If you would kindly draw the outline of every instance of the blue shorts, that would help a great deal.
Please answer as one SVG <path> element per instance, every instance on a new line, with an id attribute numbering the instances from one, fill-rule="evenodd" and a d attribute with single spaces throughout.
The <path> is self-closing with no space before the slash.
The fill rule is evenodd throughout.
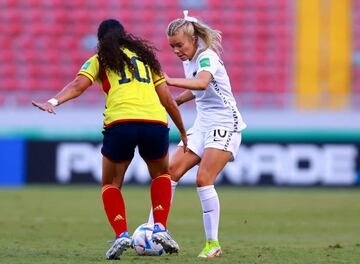
<path id="1" fill-rule="evenodd" d="M 142 158 L 149 160 L 158 160 L 163 158 L 167 154 L 169 146 L 169 128 L 162 124 L 143 122 L 120 122 L 104 128 L 103 134 L 104 136 L 102 149 L 101 151 L 104 156 L 114 161 L 118 161 L 131 160 L 134 156 L 134 152 L 137 145 L 139 152 Z"/>

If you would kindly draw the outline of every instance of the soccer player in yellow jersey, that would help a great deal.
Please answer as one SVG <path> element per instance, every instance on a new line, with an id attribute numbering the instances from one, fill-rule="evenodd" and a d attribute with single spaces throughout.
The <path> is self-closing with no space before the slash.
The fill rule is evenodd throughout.
<path id="1" fill-rule="evenodd" d="M 121 191 L 121 187 L 125 173 L 134 155 L 134 149 L 138 145 L 139 153 L 147 164 L 152 181 L 150 190 L 152 202 L 154 222 L 153 241 L 161 244 L 167 253 L 179 252 L 179 247 L 169 234 L 166 227 L 170 207 L 171 193 L 170 177 L 168 173 L 168 165 L 169 129 L 167 123 L 167 112 L 170 116 L 179 130 L 182 140 L 185 144 L 184 152 L 186 148 L 187 138 L 180 113 L 176 104 L 169 92 L 153 47 L 145 41 L 126 32 L 119 21 L 113 19 L 103 20 L 98 29 L 98 50 L 96 54 L 84 63 L 74 80 L 67 84 L 55 97 L 44 103 L 32 102 L 34 106 L 50 113 L 55 113 L 54 107 L 79 96 L 96 81 L 102 87 L 106 100 L 102 152 L 103 156 L 102 169 L 102 199 L 108 220 L 114 230 L 116 238 L 106 255 L 106 259 L 118 259 L 124 250 L 130 246 L 131 241 L 127 228 L 125 206 Z"/>

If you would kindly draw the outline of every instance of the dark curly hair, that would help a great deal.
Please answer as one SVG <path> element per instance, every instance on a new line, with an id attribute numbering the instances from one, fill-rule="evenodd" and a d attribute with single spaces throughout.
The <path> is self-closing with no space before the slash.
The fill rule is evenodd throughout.
<path id="1" fill-rule="evenodd" d="M 120 22 L 114 19 L 108 19 L 101 22 L 99 26 L 97 35 L 98 37 L 98 56 L 100 68 L 111 70 L 118 73 L 123 69 L 127 66 L 131 73 L 134 74 L 134 66 L 131 62 L 130 58 L 123 52 L 121 48 L 125 48 L 137 54 L 137 55 L 142 62 L 150 67 L 155 74 L 161 75 L 162 73 L 161 66 L 157 58 L 155 52 L 158 50 L 147 41 L 126 32 L 124 28 Z"/>

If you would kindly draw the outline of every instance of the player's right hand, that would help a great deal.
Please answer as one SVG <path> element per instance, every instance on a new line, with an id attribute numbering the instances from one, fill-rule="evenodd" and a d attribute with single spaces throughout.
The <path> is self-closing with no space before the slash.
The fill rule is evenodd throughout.
<path id="1" fill-rule="evenodd" d="M 55 107 L 51 104 L 48 102 L 43 103 L 39 103 L 34 101 L 32 101 L 32 105 L 38 108 L 43 111 L 47 111 L 47 112 L 52 114 L 56 114 L 55 109 Z"/>

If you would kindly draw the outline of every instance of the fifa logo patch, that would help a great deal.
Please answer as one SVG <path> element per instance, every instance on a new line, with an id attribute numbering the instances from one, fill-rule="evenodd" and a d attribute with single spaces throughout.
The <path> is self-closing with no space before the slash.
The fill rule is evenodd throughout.
<path id="1" fill-rule="evenodd" d="M 90 61 L 86 62 L 85 62 L 81 68 L 81 70 L 87 70 L 87 69 L 91 63 Z"/>
<path id="2" fill-rule="evenodd" d="M 206 67 L 210 67 L 210 62 L 209 58 L 204 58 L 200 60 L 200 66 L 201 68 Z"/>

